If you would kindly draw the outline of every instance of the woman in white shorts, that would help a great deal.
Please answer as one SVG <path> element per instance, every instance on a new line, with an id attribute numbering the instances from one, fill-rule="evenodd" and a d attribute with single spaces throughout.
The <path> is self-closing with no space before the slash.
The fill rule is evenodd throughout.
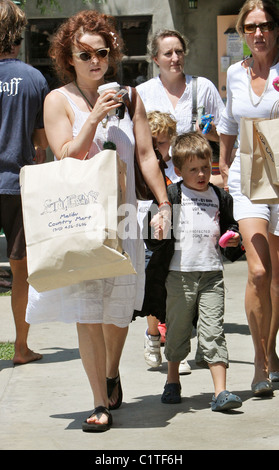
<path id="1" fill-rule="evenodd" d="M 279 380 L 279 361 L 276 351 L 276 339 L 279 322 L 279 236 L 278 205 L 271 205 L 253 204 L 248 198 L 241 193 L 239 149 L 230 168 L 230 159 L 235 140 L 239 135 L 240 117 L 261 118 L 269 117 L 273 104 L 279 97 L 272 84 L 273 79 L 279 75 L 278 53 L 279 19 L 279 12 L 273 3 L 268 0 L 247 0 L 240 11 L 236 27 L 239 34 L 244 37 L 252 55 L 244 60 L 233 65 L 228 69 L 227 80 L 227 103 L 217 129 L 220 134 L 220 170 L 224 181 L 224 185 L 232 194 L 234 201 L 234 217 L 238 221 L 246 252 L 248 267 L 248 280 L 246 288 L 245 307 L 250 330 L 252 336 L 255 352 L 254 364 L 255 370 L 252 386 L 253 393 L 257 396 L 273 395 L 272 381 Z"/>

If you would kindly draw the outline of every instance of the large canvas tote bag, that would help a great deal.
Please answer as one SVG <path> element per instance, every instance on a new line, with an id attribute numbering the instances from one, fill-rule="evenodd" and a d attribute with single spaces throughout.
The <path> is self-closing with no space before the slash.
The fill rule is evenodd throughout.
<path id="1" fill-rule="evenodd" d="M 241 118 L 240 129 L 240 150 L 241 172 L 241 192 L 245 195 L 254 203 L 259 203 L 274 204 L 279 202 L 279 185 L 273 184 L 270 169 L 266 159 L 257 132 L 255 125 L 260 120 L 256 120 L 247 118 Z"/>
<path id="2" fill-rule="evenodd" d="M 269 119 L 256 121 L 255 125 L 264 154 L 269 167 L 272 180 L 273 183 L 279 185 L 279 119 L 277 118 L 275 119 Z"/>
<path id="3" fill-rule="evenodd" d="M 24 223 L 27 251 L 28 281 L 39 293 L 87 280 L 104 278 L 135 273 L 130 258 L 122 249 L 122 244 L 117 232 L 119 220 L 118 207 L 125 201 L 126 167 L 114 150 L 104 150 L 88 160 L 69 158 L 43 164 L 23 167 L 20 173 L 20 180 Z"/>

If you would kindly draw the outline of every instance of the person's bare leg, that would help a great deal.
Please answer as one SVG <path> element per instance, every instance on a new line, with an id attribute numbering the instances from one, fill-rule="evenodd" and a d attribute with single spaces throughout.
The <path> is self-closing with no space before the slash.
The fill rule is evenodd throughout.
<path id="1" fill-rule="evenodd" d="M 128 327 L 120 328 L 112 324 L 103 325 L 103 329 L 106 347 L 106 376 L 112 378 L 118 377 L 119 369 L 119 365 L 123 349 L 127 335 L 128 331 Z M 110 398 L 109 402 L 112 407 L 117 401 L 118 397 L 118 386 L 116 386 Z"/>
<path id="2" fill-rule="evenodd" d="M 179 384 L 180 383 L 179 370 L 179 366 L 180 362 L 178 361 L 179 362 L 168 361 L 168 368 L 167 383 L 175 383 Z"/>
<path id="3" fill-rule="evenodd" d="M 269 372 L 279 372 L 279 360 L 278 356 L 276 352 L 276 340 L 278 332 L 279 326 L 279 237 L 271 234 L 269 234 L 269 239 L 270 251 L 272 263 L 272 277 L 271 288 L 272 310 L 272 316 L 271 321 L 267 355 L 268 355 Z"/>
<path id="4" fill-rule="evenodd" d="M 27 344 L 27 341 L 29 329 L 29 325 L 25 320 L 26 309 L 28 300 L 27 264 L 26 258 L 19 260 L 9 260 L 13 277 L 12 286 L 11 303 L 14 319 L 16 332 L 15 347 L 15 354 L 13 360 L 14 364 L 24 364 L 41 359 L 42 355 L 34 352 L 30 350 Z"/>
<path id="5" fill-rule="evenodd" d="M 160 333 L 158 328 L 159 320 L 154 316 L 150 315 L 148 316 L 147 317 L 148 329 L 147 333 L 150 335 L 154 336 L 158 336 Z"/>
<path id="6" fill-rule="evenodd" d="M 250 219 L 239 220 L 240 233 L 242 234 L 244 247 L 245 247 L 248 266 L 248 277 L 245 298 L 245 306 L 247 318 L 254 346 L 255 354 L 254 362 L 255 368 L 255 373 L 252 383 L 254 384 L 268 379 L 267 348 L 271 318 L 271 298 L 270 294 L 271 274 L 271 262 L 270 258 L 267 232 L 268 226 L 268 222 L 263 219 Z"/>
<path id="7" fill-rule="evenodd" d="M 226 390 L 226 366 L 225 364 L 220 362 L 221 363 L 209 364 L 208 362 L 208 364 L 211 374 L 213 380 L 215 395 L 215 397 L 219 397 L 218 396 L 222 391 Z"/>
<path id="8" fill-rule="evenodd" d="M 78 323 L 77 327 L 79 343 L 79 350 L 83 365 L 89 381 L 93 396 L 94 404 L 94 408 L 101 406 L 108 408 L 108 403 L 106 379 L 106 348 L 103 333 L 102 324 L 82 324 Z M 108 422 L 108 416 L 103 413 L 99 419 L 94 415 L 87 419 L 87 422 L 94 422 L 104 424 Z"/>

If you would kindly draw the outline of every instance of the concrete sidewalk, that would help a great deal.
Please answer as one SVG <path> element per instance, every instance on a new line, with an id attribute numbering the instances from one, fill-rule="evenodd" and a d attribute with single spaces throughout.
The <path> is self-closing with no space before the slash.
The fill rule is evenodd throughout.
<path id="1" fill-rule="evenodd" d="M 197 368 L 193 362 L 196 340 L 192 339 L 192 351 L 188 359 L 192 369 L 192 374 L 181 378 L 183 401 L 177 405 L 163 405 L 160 400 L 166 378 L 167 368 L 166 359 L 158 370 L 148 370 L 143 357 L 143 336 L 146 325 L 146 319 L 139 319 L 131 325 L 123 356 L 120 370 L 124 396 L 121 408 L 113 412 L 114 424 L 110 431 L 103 433 L 82 433 L 81 424 L 93 408 L 91 393 L 79 356 L 75 325 L 49 324 L 31 326 L 29 340 L 30 348 L 45 355 L 41 361 L 21 366 L 13 367 L 12 361 L 0 361 L 0 448 L 8 450 L 118 450 L 141 450 L 155 450 L 163 453 L 166 449 L 174 451 L 185 450 L 279 450 L 279 384 L 274 384 L 274 397 L 270 399 L 257 399 L 252 396 L 250 386 L 253 375 L 253 348 L 244 311 L 244 294 L 247 272 L 247 261 L 239 261 L 233 264 L 225 264 L 226 298 L 225 326 L 230 357 L 227 388 L 239 395 L 243 401 L 243 407 L 229 413 L 213 413 L 209 405 L 214 390 L 209 371 Z M 9 297 L 0 297 L 0 316 L 1 320 L 0 341 L 14 341 L 14 330 Z"/>

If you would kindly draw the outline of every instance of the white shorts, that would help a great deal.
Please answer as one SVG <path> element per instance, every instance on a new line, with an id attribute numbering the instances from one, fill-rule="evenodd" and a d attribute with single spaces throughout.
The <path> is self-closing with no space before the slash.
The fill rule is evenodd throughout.
<path id="1" fill-rule="evenodd" d="M 229 191 L 233 198 L 234 204 L 234 218 L 238 221 L 247 218 L 263 218 L 269 222 L 269 232 L 275 235 L 279 235 L 279 204 L 254 204 L 241 192 L 240 177 L 240 160 L 239 156 L 236 156 L 229 170 L 229 180 L 228 178 Z"/>

